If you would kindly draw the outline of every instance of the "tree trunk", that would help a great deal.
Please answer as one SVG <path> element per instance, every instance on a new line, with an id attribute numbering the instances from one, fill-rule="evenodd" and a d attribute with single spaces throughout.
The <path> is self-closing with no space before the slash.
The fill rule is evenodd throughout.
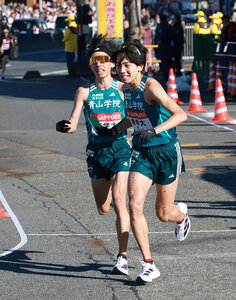
<path id="1" fill-rule="evenodd" d="M 141 31 L 141 0 L 128 0 L 127 3 L 129 11 L 129 38 L 130 40 L 135 39 L 141 39 L 142 34 Z"/>

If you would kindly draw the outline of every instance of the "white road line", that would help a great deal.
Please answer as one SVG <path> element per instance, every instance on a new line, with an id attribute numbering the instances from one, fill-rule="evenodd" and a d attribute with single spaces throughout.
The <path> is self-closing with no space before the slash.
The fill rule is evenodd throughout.
<path id="1" fill-rule="evenodd" d="M 68 73 L 68 70 L 66 69 L 62 70 L 54 71 L 50 72 L 40 73 L 41 76 L 46 76 L 56 74 L 61 74 Z M 13 81 L 11 79 L 15 80 L 16 79 L 22 79 L 25 77 L 20 75 L 9 79 L 1 80 L 1 82 L 9 82 Z"/>
<path id="2" fill-rule="evenodd" d="M 8 204 L 3 195 L 0 189 L 0 200 L 2 203 L 5 209 L 10 216 L 20 236 L 21 240 L 16 246 L 11 249 L 0 254 L 0 258 L 12 253 L 20 248 L 27 243 L 27 237 L 22 227 L 17 218 Z"/>
<path id="3" fill-rule="evenodd" d="M 194 118 L 204 122 L 210 125 L 222 128 L 226 130 L 231 131 L 235 133 L 236 133 L 236 130 L 233 129 L 226 126 L 219 125 L 214 123 L 211 123 L 211 122 L 201 118 L 192 114 L 187 113 L 187 115 L 188 115 Z"/>
<path id="4" fill-rule="evenodd" d="M 66 69 L 62 70 L 54 71 L 51 72 L 41 73 L 41 76 L 47 76 L 53 74 L 54 74 L 68 73 L 68 70 Z"/>
<path id="5" fill-rule="evenodd" d="M 31 234 L 27 234 L 27 236 L 61 236 L 65 237 L 74 236 L 115 236 L 118 234 L 114 233 L 93 233 L 89 234 L 69 233 L 56 233 L 58 234 L 50 233 L 29 233 Z M 190 233 L 219 233 L 232 232 L 236 232 L 236 229 L 228 229 L 224 230 L 224 229 L 222 230 L 204 230 L 194 231 L 190 231 Z M 149 232 L 149 234 L 174 234 L 174 231 L 169 231 L 167 232 Z M 130 235 L 133 235 L 133 233 L 130 233 Z"/>

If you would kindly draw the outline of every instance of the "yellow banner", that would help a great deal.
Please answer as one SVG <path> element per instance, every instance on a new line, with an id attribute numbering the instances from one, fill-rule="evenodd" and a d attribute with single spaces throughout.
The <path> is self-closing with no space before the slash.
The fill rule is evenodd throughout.
<path id="1" fill-rule="evenodd" d="M 100 34 L 107 35 L 108 38 L 113 40 L 117 42 L 123 42 L 123 1 L 121 0 L 97 0 L 98 29 L 98 33 Z"/>

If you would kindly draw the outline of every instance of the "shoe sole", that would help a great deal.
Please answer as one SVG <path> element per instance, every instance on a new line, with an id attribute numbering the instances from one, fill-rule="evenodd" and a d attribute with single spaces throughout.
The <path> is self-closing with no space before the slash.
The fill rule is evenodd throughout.
<path id="1" fill-rule="evenodd" d="M 191 225 L 189 217 L 188 218 L 188 228 L 185 235 L 183 239 L 178 239 L 176 235 L 176 237 L 178 241 L 184 241 L 187 237 L 189 233 Z"/>
<path id="2" fill-rule="evenodd" d="M 116 275 L 128 275 L 128 273 L 125 273 L 121 271 L 116 267 L 114 267 L 111 273 L 111 274 Z"/>
<path id="3" fill-rule="evenodd" d="M 160 277 L 160 272 L 159 275 L 152 279 L 150 280 L 152 281 L 147 281 L 143 280 L 139 275 L 136 279 L 136 284 L 139 285 L 144 285 L 150 283 L 155 279 L 159 277 Z"/>
<path id="4" fill-rule="evenodd" d="M 141 277 L 137 277 L 136 280 L 136 284 L 139 285 L 144 285 L 149 283 L 152 281 L 144 281 Z"/>
<path id="5" fill-rule="evenodd" d="M 158 278 L 160 276 L 158 276 L 156 277 L 150 281 L 146 281 L 141 278 L 142 277 L 137 277 L 136 280 L 136 284 L 139 285 L 143 285 L 151 283 L 154 279 Z"/>

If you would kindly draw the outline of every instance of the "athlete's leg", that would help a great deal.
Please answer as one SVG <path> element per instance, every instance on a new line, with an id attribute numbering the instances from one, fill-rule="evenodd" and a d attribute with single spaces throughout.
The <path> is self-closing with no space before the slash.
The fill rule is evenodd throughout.
<path id="1" fill-rule="evenodd" d="M 159 219 L 164 222 L 177 222 L 181 221 L 184 217 L 184 214 L 180 210 L 174 203 L 178 184 L 178 179 L 175 180 L 175 181 L 167 185 L 164 185 L 156 184 L 157 193 L 156 206 L 156 213 Z"/>
<path id="2" fill-rule="evenodd" d="M 130 219 L 129 214 L 127 208 L 126 200 L 127 188 L 127 184 L 128 180 L 129 172 L 127 172 L 121 171 L 116 174 L 113 179 L 112 195 L 113 195 L 114 208 L 116 213 L 116 227 L 119 246 L 119 253 L 122 254 L 126 254 L 129 234 L 130 224 Z"/>
<path id="3" fill-rule="evenodd" d="M 106 178 L 97 179 L 93 179 L 92 177 L 91 181 L 93 192 L 97 207 L 99 214 L 103 215 L 107 213 L 109 210 L 112 199 L 111 182 L 112 181 L 108 181 L 104 179 Z"/>
<path id="4" fill-rule="evenodd" d="M 129 195 L 130 201 L 129 205 L 130 209 L 131 221 L 132 230 L 140 249 L 144 259 L 150 259 L 151 255 L 148 236 L 148 225 L 145 217 L 143 212 L 144 204 L 145 199 L 148 191 L 152 183 L 151 179 L 138 172 L 131 172 L 129 176 Z"/>
<path id="5" fill-rule="evenodd" d="M 3 76 L 5 73 L 7 63 L 8 59 L 8 56 L 6 55 L 5 54 L 2 58 L 2 71 L 1 75 Z"/>

